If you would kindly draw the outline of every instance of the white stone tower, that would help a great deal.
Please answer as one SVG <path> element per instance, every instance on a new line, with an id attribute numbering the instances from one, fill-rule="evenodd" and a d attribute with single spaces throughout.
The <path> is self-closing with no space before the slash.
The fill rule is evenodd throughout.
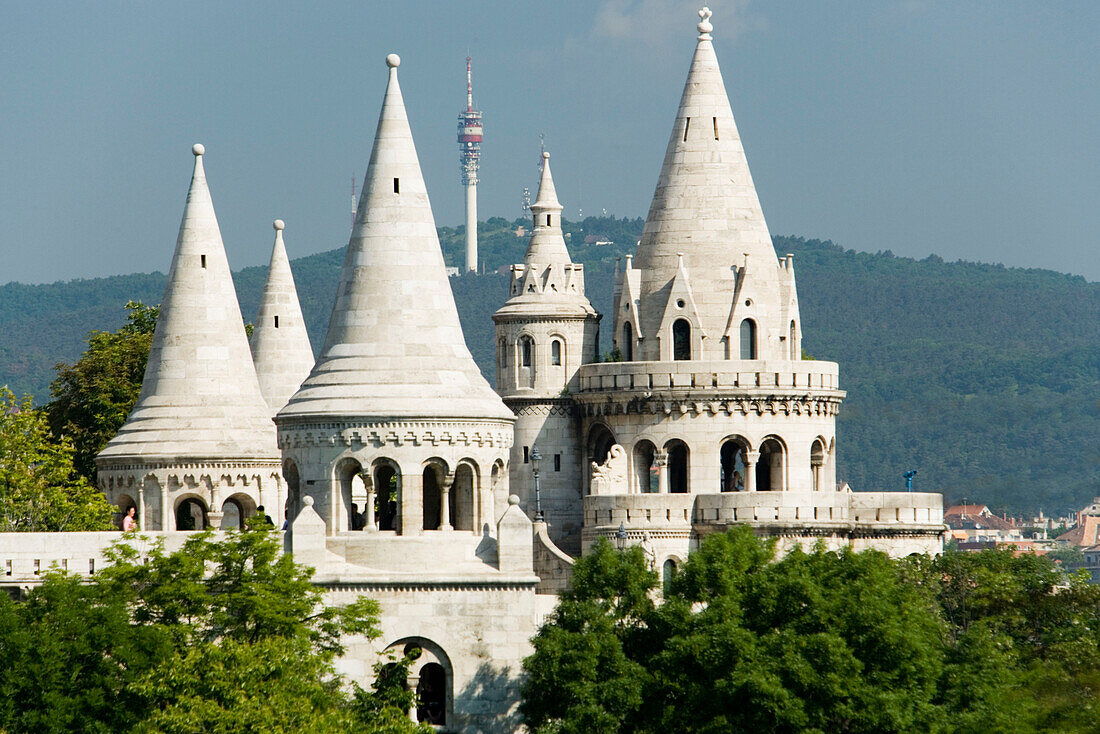
<path id="1" fill-rule="evenodd" d="M 428 530 L 459 528 L 477 534 L 503 510 L 507 496 L 504 476 L 514 417 L 480 373 L 465 344 L 398 83 L 396 54 L 389 56 L 389 82 L 324 347 L 309 378 L 276 417 L 294 496 L 293 471 L 299 473 L 301 492 L 311 494 L 331 534 L 351 528 L 352 478 L 362 475 L 378 513 L 367 524 L 413 536 Z M 494 498 L 494 480 L 501 495 Z"/>
<path id="2" fill-rule="evenodd" d="M 193 174 L 139 399 L 123 427 L 96 458 L 100 486 L 113 504 L 136 504 L 142 529 L 180 529 L 237 524 L 260 504 L 281 506 L 280 460 L 272 416 L 258 384 L 239 305 L 203 167 L 204 146 L 195 144 Z"/>
<path id="3" fill-rule="evenodd" d="M 702 535 L 745 523 L 787 545 L 824 539 L 831 546 L 880 547 L 897 555 L 935 550 L 940 544 L 942 500 L 938 495 L 840 492 L 836 485 L 835 417 L 845 393 L 839 389 L 837 364 L 801 359 L 801 330 L 792 257 L 776 258 L 713 49 L 709 8 L 700 12 L 697 43 L 637 254 L 615 278 L 613 339 L 623 362 L 582 365 L 575 400 L 583 414 L 583 450 L 591 468 L 584 505 L 584 545 L 624 530 L 633 542 L 642 542 L 656 564 L 679 563 Z"/>
<path id="4" fill-rule="evenodd" d="M 309 374 L 314 364 L 314 356 L 301 309 L 283 238 L 284 222 L 278 218 L 274 222 L 275 238 L 268 271 L 250 344 L 261 391 L 273 415 L 284 406 Z"/>
<path id="5" fill-rule="evenodd" d="M 571 393 L 577 389 L 577 373 L 582 363 L 596 360 L 600 317 L 585 297 L 583 265 L 572 263 L 560 229 L 562 207 L 557 198 L 549 162 L 549 153 L 544 152 L 540 184 L 536 201 L 530 206 L 534 224 L 523 264 L 513 265 L 509 300 L 494 315 L 497 349 L 497 390 L 517 416 L 509 482 L 530 515 L 537 520 L 539 508 L 548 523 L 551 537 L 564 548 L 579 554 L 581 516 L 580 489 L 583 485 L 583 462 L 578 450 L 578 418 L 574 413 Z M 539 491 L 536 496 L 532 456 L 536 449 L 539 456 Z"/>
<path id="6" fill-rule="evenodd" d="M 462 172 L 462 183 L 465 189 L 465 270 L 477 272 L 478 267 L 477 210 L 477 186 L 479 179 L 480 150 L 483 139 L 483 113 L 479 110 L 474 109 L 472 95 L 471 57 L 466 58 L 467 88 L 466 107 L 458 116 L 458 139 Z"/>
<path id="7" fill-rule="evenodd" d="M 411 672 L 436 696 L 438 707 L 426 720 L 452 731 L 512 731 L 520 665 L 535 629 L 532 524 L 508 494 L 507 468 L 514 416 L 484 379 L 465 345 L 398 81 L 399 57 L 388 56 L 389 78 L 354 228 L 351 235 L 324 347 L 310 376 L 276 417 L 292 507 L 289 546 L 296 557 L 318 568 L 318 582 L 330 585 L 329 602 L 345 603 L 366 592 L 382 606 L 379 641 L 349 646 L 345 673 L 366 682 L 376 652 L 421 650 Z M 361 490 L 364 504 L 355 515 L 352 505 Z"/>

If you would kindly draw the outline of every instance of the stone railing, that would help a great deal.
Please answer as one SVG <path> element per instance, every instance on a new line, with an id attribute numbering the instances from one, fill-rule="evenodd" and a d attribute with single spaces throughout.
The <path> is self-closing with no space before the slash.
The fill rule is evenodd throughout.
<path id="1" fill-rule="evenodd" d="M 105 552 L 115 541 L 123 540 L 125 536 L 117 531 L 99 532 L 29 533 L 0 533 L 0 586 L 10 585 L 27 586 L 37 585 L 48 570 L 60 570 L 87 577 L 105 568 L 109 564 Z M 172 532 L 150 531 L 131 536 L 126 541 L 142 555 L 160 539 L 164 539 L 166 550 L 170 552 L 179 549 L 191 534 L 186 532 Z M 221 537 L 221 533 L 215 533 L 215 537 Z"/>
<path id="2" fill-rule="evenodd" d="M 839 390 L 839 369 L 836 363 L 820 361 L 767 361 L 761 360 L 687 361 L 594 363 L 582 365 L 579 374 L 579 389 L 580 393 L 616 390 L 659 391 L 708 388 L 721 391 L 725 389 L 752 390 Z"/>
<path id="3" fill-rule="evenodd" d="M 943 523 L 942 495 L 933 493 L 846 492 L 774 492 L 767 491 L 708 494 L 639 494 L 593 495 L 583 498 L 585 530 L 614 531 L 621 524 L 627 529 L 641 530 L 658 529 L 689 529 L 695 526 L 722 525 L 741 522 L 750 523 L 863 524 L 939 526 Z"/>

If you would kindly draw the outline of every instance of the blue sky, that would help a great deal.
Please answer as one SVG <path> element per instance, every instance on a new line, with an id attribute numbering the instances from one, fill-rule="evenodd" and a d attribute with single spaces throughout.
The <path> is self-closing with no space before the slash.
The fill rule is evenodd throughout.
<path id="1" fill-rule="evenodd" d="M 464 58 L 473 55 L 475 100 L 485 115 L 480 214 L 519 217 L 523 186 L 536 187 L 540 133 L 553 154 L 556 188 L 570 218 L 583 212 L 645 217 L 695 41 L 696 3 L 652 0 L 405 3 L 114 2 L 24 3 L 6 1 L 0 26 L 0 137 L 4 150 L 0 187 L 0 281 L 39 282 L 168 268 L 189 179 L 192 142 L 205 143 L 207 172 L 232 266 L 265 264 L 270 251 L 272 218 L 285 218 L 288 251 L 294 257 L 347 244 L 351 177 L 362 179 L 386 80 L 385 54 L 400 53 L 402 87 L 438 225 L 457 225 L 463 214 L 454 124 L 464 100 Z M 1095 48 L 1100 2 L 992 2 L 730 0 L 711 3 L 717 53 L 771 232 L 832 239 L 847 248 L 1051 268 L 1100 280 L 1100 55 Z"/>

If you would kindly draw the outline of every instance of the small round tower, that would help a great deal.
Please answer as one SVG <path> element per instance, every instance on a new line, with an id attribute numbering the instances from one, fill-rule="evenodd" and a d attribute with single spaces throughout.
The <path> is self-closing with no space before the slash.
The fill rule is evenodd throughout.
<path id="1" fill-rule="evenodd" d="M 582 457 L 578 454 L 578 423 L 571 396 L 578 386 L 577 375 L 582 364 L 597 360 L 600 318 L 585 296 L 583 265 L 571 261 L 561 230 L 562 207 L 556 196 L 548 152 L 544 152 L 538 196 L 531 206 L 532 231 L 523 263 L 513 265 L 509 300 L 494 314 L 497 364 L 497 391 L 516 415 L 515 442 L 512 448 L 510 485 L 532 518 L 547 520 L 551 537 L 568 550 L 578 551 L 581 516 Z M 536 463 L 539 471 L 538 493 L 535 486 Z"/>

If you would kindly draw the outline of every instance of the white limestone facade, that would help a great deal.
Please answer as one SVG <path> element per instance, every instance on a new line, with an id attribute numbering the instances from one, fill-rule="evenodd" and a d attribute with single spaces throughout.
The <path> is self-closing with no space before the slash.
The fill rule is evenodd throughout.
<path id="1" fill-rule="evenodd" d="M 98 481 L 108 500 L 122 511 L 136 505 L 140 527 L 151 530 L 199 529 L 206 527 L 238 526 L 260 506 L 282 507 L 284 491 L 274 424 L 259 385 L 203 165 L 204 146 L 194 145 L 194 170 L 138 402 L 118 433 L 96 458 Z"/>
<path id="2" fill-rule="evenodd" d="M 511 491 L 517 494 L 531 518 L 545 519 L 552 540 L 576 555 L 580 552 L 581 510 L 584 464 L 579 449 L 578 419 L 571 395 L 579 387 L 578 374 L 581 365 L 598 359 L 599 317 L 585 295 L 583 265 L 571 262 L 561 230 L 562 207 L 557 198 L 550 167 L 549 153 L 544 152 L 539 191 L 531 207 L 532 229 L 523 264 L 513 264 L 509 300 L 494 314 L 497 364 L 497 390 L 516 417 L 509 478 Z M 536 463 L 538 471 L 538 492 L 535 486 Z"/>

